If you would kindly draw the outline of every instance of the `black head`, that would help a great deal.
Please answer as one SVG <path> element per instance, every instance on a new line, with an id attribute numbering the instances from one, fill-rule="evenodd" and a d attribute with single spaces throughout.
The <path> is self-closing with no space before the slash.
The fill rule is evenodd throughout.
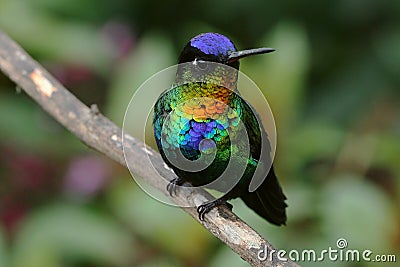
<path id="1" fill-rule="evenodd" d="M 198 35 L 191 39 L 184 48 L 180 55 L 179 59 L 179 63 L 198 61 L 208 61 L 220 63 L 225 64 L 234 68 L 239 69 L 239 59 L 247 56 L 266 53 L 276 51 L 271 48 L 263 48 L 253 49 L 238 51 L 232 41 L 223 35 L 216 33 L 204 33 L 199 35 Z"/>

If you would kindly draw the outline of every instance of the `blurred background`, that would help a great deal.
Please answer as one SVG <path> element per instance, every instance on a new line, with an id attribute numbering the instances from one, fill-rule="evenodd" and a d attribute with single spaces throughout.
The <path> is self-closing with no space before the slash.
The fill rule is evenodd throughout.
<path id="1" fill-rule="evenodd" d="M 239 49 L 267 46 L 277 48 L 276 53 L 242 60 L 241 70 L 259 85 L 269 102 L 276 120 L 278 143 L 275 161 L 276 171 L 288 198 L 288 222 L 286 227 L 275 227 L 262 220 L 240 201 L 234 201 L 234 211 L 280 250 L 336 248 L 336 239 L 346 238 L 349 249 L 371 249 L 374 254 L 394 254 L 400 260 L 400 30 L 400 1 L 389 0 L 289 1 L 198 1 L 191 4 L 181 1 L 34 0 L 0 0 L 0 27 L 23 47 L 86 104 L 97 104 L 102 112 L 120 126 L 129 100 L 139 85 L 156 72 L 176 63 L 179 52 L 190 38 L 202 32 L 215 31 L 226 35 L 234 41 Z M 0 73 L 0 266 L 24 267 L 31 266 L 249 266 L 243 260 L 181 210 L 157 202 L 138 188 L 127 170 L 87 147 L 50 117 L 6 77 Z M 323 266 L 396 266 L 396 263 L 338 262 L 326 261 Z M 303 266 L 321 266 L 321 263 L 303 262 Z"/>

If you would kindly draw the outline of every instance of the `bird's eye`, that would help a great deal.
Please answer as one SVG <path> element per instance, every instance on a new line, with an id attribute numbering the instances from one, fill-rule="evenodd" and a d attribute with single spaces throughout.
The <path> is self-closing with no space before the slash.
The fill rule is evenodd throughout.
<path id="1" fill-rule="evenodd" d="M 206 61 L 200 60 L 196 58 L 193 62 L 193 64 L 197 66 L 200 70 L 203 70 L 207 69 L 208 65 L 208 63 Z"/>

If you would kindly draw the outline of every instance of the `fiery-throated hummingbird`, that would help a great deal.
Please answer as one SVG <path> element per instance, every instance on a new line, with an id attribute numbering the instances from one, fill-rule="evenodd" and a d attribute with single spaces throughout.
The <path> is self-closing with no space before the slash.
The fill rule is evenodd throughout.
<path id="1" fill-rule="evenodd" d="M 196 36 L 189 41 L 180 54 L 175 82 L 170 89 L 161 94 L 154 107 L 154 115 L 153 119 L 155 140 L 162 157 L 166 164 L 174 170 L 178 178 L 171 180 L 167 188 L 172 196 L 175 192 L 177 187 L 188 183 L 195 187 L 204 186 L 224 192 L 223 196 L 215 200 L 201 205 L 197 208 L 200 220 L 204 220 L 205 214 L 215 207 L 224 204 L 231 206 L 227 201 L 234 198 L 240 197 L 246 204 L 258 214 L 273 224 L 278 225 L 286 224 L 286 200 L 273 169 L 268 136 L 255 111 L 240 95 L 237 89 L 237 84 L 239 65 L 239 59 L 253 55 L 274 52 L 272 48 L 261 48 L 238 51 L 232 41 L 223 35 L 216 33 L 205 33 Z M 263 178 L 254 192 L 249 189 L 250 181 L 256 176 Z M 230 172 L 226 172 L 226 168 L 230 168 Z M 264 158 L 260 157 L 264 151 Z"/>

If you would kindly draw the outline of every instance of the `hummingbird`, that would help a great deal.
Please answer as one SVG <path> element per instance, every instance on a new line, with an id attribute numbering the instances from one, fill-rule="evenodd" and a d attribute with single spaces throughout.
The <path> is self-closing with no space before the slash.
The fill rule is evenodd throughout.
<path id="1" fill-rule="evenodd" d="M 286 198 L 275 174 L 270 154 L 271 148 L 267 133 L 259 119 L 259 115 L 249 103 L 242 98 L 237 88 L 239 65 L 239 59 L 249 56 L 273 52 L 273 48 L 260 48 L 238 51 L 232 41 L 222 34 L 210 32 L 197 35 L 188 42 L 180 54 L 175 80 L 171 87 L 160 95 L 154 106 L 153 126 L 156 143 L 163 160 L 175 173 L 178 177 L 169 182 L 167 189 L 172 197 L 175 193 L 178 186 L 206 187 L 223 192 L 222 196 L 210 202 L 204 203 L 197 208 L 200 220 L 204 220 L 205 215 L 215 207 L 225 205 L 232 210 L 232 205 L 226 202 L 235 198 L 241 198 L 247 206 L 269 222 L 279 226 L 286 223 Z M 261 182 L 255 190 L 250 190 L 249 186 L 255 175 L 262 178 Z M 230 167 L 230 172 L 225 171 Z"/>

